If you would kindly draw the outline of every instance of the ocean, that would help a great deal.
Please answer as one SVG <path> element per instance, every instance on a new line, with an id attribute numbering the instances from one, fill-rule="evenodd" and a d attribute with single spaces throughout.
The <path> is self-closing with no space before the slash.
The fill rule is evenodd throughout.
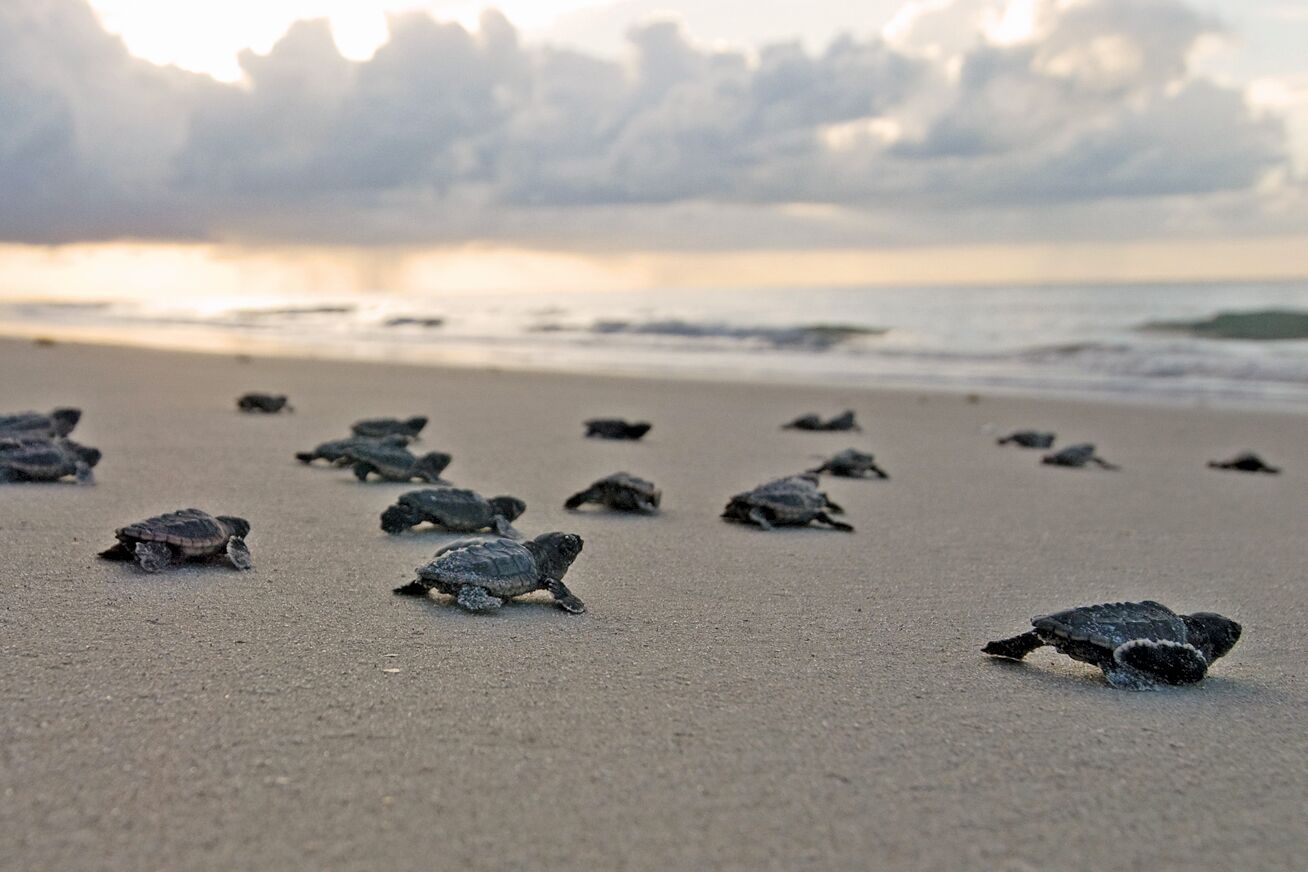
<path id="1" fill-rule="evenodd" d="M 819 287 L 542 293 L 361 294 L 350 296 L 223 301 L 179 294 L 169 300 L 0 300 L 0 333 L 15 336 L 94 340 L 162 348 L 669 377 L 1132 398 L 1155 402 L 1245 404 L 1308 410 L 1308 281 L 1268 283 L 1109 284 L 965 287 Z"/>

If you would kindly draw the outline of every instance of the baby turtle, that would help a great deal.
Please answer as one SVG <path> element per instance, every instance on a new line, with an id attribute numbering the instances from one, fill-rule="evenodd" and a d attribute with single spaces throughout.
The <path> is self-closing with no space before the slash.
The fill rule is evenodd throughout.
<path id="1" fill-rule="evenodd" d="M 56 408 L 49 415 L 36 412 L 25 412 L 0 415 L 0 436 L 27 437 L 64 437 L 71 433 L 80 420 L 81 410 L 74 408 Z"/>
<path id="2" fill-rule="evenodd" d="M 571 496 L 565 503 L 565 508 L 573 510 L 586 503 L 597 503 L 614 510 L 650 514 L 657 513 L 661 499 L 661 491 L 650 482 L 624 472 L 618 472 L 595 481 L 590 487 Z"/>
<path id="3" fill-rule="evenodd" d="M 550 532 L 524 542 L 501 539 L 487 541 L 463 540 L 440 549 L 429 563 L 417 569 L 418 576 L 413 582 L 393 590 L 397 595 L 426 596 L 431 589 L 455 597 L 457 604 L 470 611 L 485 611 L 499 608 L 506 599 L 541 590 L 547 590 L 562 609 L 575 614 L 585 612 L 585 606 L 563 583 L 562 578 L 583 548 L 583 539 L 574 533 Z"/>
<path id="4" fill-rule="evenodd" d="M 360 420 L 354 423 L 351 427 L 352 432 L 357 436 L 377 439 L 396 434 L 406 436 L 412 439 L 417 439 L 419 434 L 428 422 L 428 418 L 424 416 L 414 416 L 404 420 L 393 418 L 381 418 Z"/>
<path id="5" fill-rule="evenodd" d="M 1180 616 L 1156 601 L 1112 603 L 1079 607 L 1032 619 L 1033 630 L 1013 637 L 988 643 L 981 651 L 992 656 L 1018 660 L 1045 644 L 1072 658 L 1101 668 L 1112 686 L 1136 690 L 1153 689 L 1157 684 L 1184 685 L 1200 681 L 1213 661 L 1229 652 L 1241 636 L 1242 627 L 1234 621 L 1214 613 L 1202 612 Z"/>
<path id="6" fill-rule="evenodd" d="M 379 439 L 354 436 L 343 439 L 320 443 L 313 451 L 295 453 L 295 458 L 304 463 L 308 464 L 318 459 L 326 460 L 331 464 L 337 466 L 347 465 L 350 461 L 347 455 L 350 450 L 361 445 L 378 445 L 403 448 L 409 444 L 411 438 L 402 434 L 394 434 Z"/>
<path id="7" fill-rule="evenodd" d="M 618 440 L 639 440 L 652 428 L 652 424 L 648 422 L 628 422 L 622 419 L 592 419 L 584 422 L 586 429 L 585 436 L 598 438 Z"/>
<path id="8" fill-rule="evenodd" d="M 1225 462 L 1211 461 L 1207 464 L 1211 468 L 1232 470 L 1255 473 L 1280 474 L 1280 468 L 1270 466 L 1254 453 L 1244 452 Z"/>
<path id="9" fill-rule="evenodd" d="M 823 463 L 820 467 L 809 471 L 814 474 L 827 473 L 840 477 L 849 477 L 860 478 L 875 477 L 888 480 L 888 474 L 875 464 L 873 455 L 850 448 L 838 453 Z"/>
<path id="10" fill-rule="evenodd" d="M 421 456 L 416 456 L 402 446 L 371 443 L 352 446 L 343 453 L 348 465 L 352 463 L 355 476 L 361 481 L 366 481 L 370 473 L 388 481 L 407 482 L 416 479 L 430 483 L 443 483 L 440 475 L 453 459 L 450 454 L 437 451 L 429 452 Z"/>
<path id="11" fill-rule="evenodd" d="M 1048 449 L 1052 447 L 1056 438 L 1056 434 L 1048 431 L 1026 430 L 1019 430 L 997 440 L 998 445 L 1014 444 L 1020 447 L 1036 449 Z"/>
<path id="12" fill-rule="evenodd" d="M 782 429 L 796 429 L 810 431 L 857 431 L 861 432 L 862 428 L 856 423 L 854 410 L 846 410 L 845 412 L 824 422 L 817 414 L 804 415 L 784 425 Z"/>
<path id="13" fill-rule="evenodd" d="M 489 528 L 501 536 L 520 538 L 510 523 L 525 511 L 526 503 L 513 496 L 497 496 L 488 499 L 469 489 L 442 487 L 407 492 L 399 497 L 396 504 L 386 509 L 381 516 L 381 527 L 386 533 L 397 534 L 425 521 L 454 532 L 474 532 Z"/>
<path id="14" fill-rule="evenodd" d="M 115 531 L 118 543 L 99 554 L 104 559 L 126 561 L 134 559 L 145 572 L 157 572 L 175 563 L 191 559 L 207 559 L 225 557 L 238 569 L 249 569 L 252 565 L 250 552 L 243 538 L 249 533 L 250 525 L 244 518 L 226 516 L 213 516 L 199 509 L 189 508 L 146 519 Z"/>
<path id="15" fill-rule="evenodd" d="M 827 512 L 843 514 L 843 509 L 830 501 L 826 494 L 817 489 L 818 477 L 812 474 L 804 474 L 774 480 L 732 497 L 720 517 L 730 521 L 755 524 L 766 531 L 778 526 L 804 526 L 813 521 L 821 522 L 841 531 L 852 532 L 854 527 L 835 520 Z"/>
<path id="16" fill-rule="evenodd" d="M 290 406 L 287 396 L 253 392 L 245 394 L 237 400 L 238 409 L 243 412 L 252 413 L 277 413 L 282 411 L 293 412 L 294 408 Z"/>
<path id="17" fill-rule="evenodd" d="M 97 449 L 83 446 L 71 440 L 41 438 L 0 436 L 0 482 L 52 482 L 73 475 L 79 484 L 94 484 L 92 469 L 101 460 L 101 452 Z"/>
<path id="18" fill-rule="evenodd" d="M 1074 468 L 1081 468 L 1092 463 L 1108 470 L 1117 470 L 1119 467 L 1106 461 L 1097 455 L 1095 445 L 1088 443 L 1081 443 L 1072 445 L 1052 454 L 1047 455 L 1042 458 L 1042 464 Z"/>

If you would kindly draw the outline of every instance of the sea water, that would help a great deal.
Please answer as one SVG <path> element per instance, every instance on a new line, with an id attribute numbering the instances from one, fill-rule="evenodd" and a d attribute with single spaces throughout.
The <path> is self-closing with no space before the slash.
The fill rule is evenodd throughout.
<path id="1" fill-rule="evenodd" d="M 0 332 L 10 335 L 80 338 L 161 347 L 527 369 L 838 385 L 1110 396 L 1193 402 L 1248 403 L 1308 409 L 1308 282 L 1302 282 L 958 287 L 821 287 L 623 291 L 394 294 L 383 292 L 228 303 L 180 294 L 166 301 L 108 300 L 88 302 L 0 300 Z"/>

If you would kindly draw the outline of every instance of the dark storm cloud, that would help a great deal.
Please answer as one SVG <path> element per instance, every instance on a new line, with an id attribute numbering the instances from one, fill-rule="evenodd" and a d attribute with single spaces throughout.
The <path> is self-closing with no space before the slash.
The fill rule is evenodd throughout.
<path id="1" fill-rule="evenodd" d="M 391 39 L 366 63 L 342 59 L 324 22 L 300 22 L 266 55 L 242 54 L 246 83 L 230 85 L 137 60 L 101 28 L 82 0 L 6 0 L 0 20 L 0 238 L 33 242 L 129 238 L 347 243 L 440 242 L 487 238 L 524 243 L 582 241 L 625 246 L 780 244 L 793 224 L 807 245 L 863 237 L 931 240 L 933 233 L 973 233 L 959 212 L 993 210 L 1020 236 L 1021 216 L 1125 199 L 1246 195 L 1286 158 L 1280 126 L 1252 116 L 1240 93 L 1187 76 L 1187 55 L 1213 24 L 1170 0 L 1091 0 L 1062 12 L 1037 42 L 1003 47 L 983 44 L 965 53 L 954 71 L 873 40 L 838 39 L 816 56 L 795 45 L 766 46 L 755 58 L 697 48 L 674 24 L 654 22 L 631 33 L 632 65 L 520 42 L 512 25 L 490 12 L 476 33 L 414 13 L 393 18 Z M 850 217 L 845 223 L 786 218 L 788 204 L 827 205 Z M 882 232 L 876 214 L 894 211 L 916 227 Z M 743 220 L 751 212 L 778 219 Z"/>

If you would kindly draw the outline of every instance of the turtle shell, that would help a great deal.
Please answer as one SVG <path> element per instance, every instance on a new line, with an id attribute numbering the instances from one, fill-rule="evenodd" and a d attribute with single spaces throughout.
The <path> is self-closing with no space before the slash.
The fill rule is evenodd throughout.
<path id="1" fill-rule="evenodd" d="M 413 467 L 416 457 L 404 447 L 399 445 L 372 441 L 361 441 L 346 448 L 342 455 L 349 461 L 362 461 L 375 466 L 385 477 L 407 478 Z"/>
<path id="2" fill-rule="evenodd" d="M 831 457 L 825 464 L 828 470 L 836 474 L 841 474 L 853 472 L 857 473 L 867 471 L 875 461 L 873 455 L 861 452 L 856 449 L 850 448 L 842 451 Z"/>
<path id="3" fill-rule="evenodd" d="M 768 512 L 773 523 L 783 525 L 800 525 L 809 523 L 826 508 L 827 500 L 808 476 L 792 476 L 764 483 L 750 491 L 734 496 L 731 502 L 764 509 Z"/>
<path id="4" fill-rule="evenodd" d="M 448 529 L 460 532 L 471 532 L 490 526 L 494 518 L 494 511 L 490 503 L 484 497 L 472 490 L 451 487 L 425 489 L 408 492 L 399 497 L 398 502 L 421 512 L 425 519 Z"/>
<path id="5" fill-rule="evenodd" d="M 117 538 L 126 545 L 132 545 L 138 542 L 161 542 L 178 548 L 184 556 L 196 556 L 216 554 L 224 549 L 229 538 L 238 533 L 225 522 L 199 509 L 189 508 L 149 518 L 127 526 L 116 531 Z"/>
<path id="6" fill-rule="evenodd" d="M 1187 627 L 1181 617 L 1165 606 L 1155 601 L 1109 603 L 1079 607 L 1032 619 L 1032 625 L 1042 639 L 1062 652 L 1076 659 L 1097 664 L 1111 659 L 1113 651 L 1122 644 L 1134 640 L 1164 641 L 1185 644 L 1188 639 Z"/>
<path id="7" fill-rule="evenodd" d="M 79 458 L 76 453 L 49 439 L 19 438 L 0 439 L 0 466 L 17 474 L 20 478 L 35 481 L 53 481 L 76 473 Z"/>
<path id="8" fill-rule="evenodd" d="M 1054 454 L 1048 455 L 1045 459 L 1046 463 L 1057 465 L 1078 467 L 1086 465 L 1093 457 L 1095 453 L 1095 445 L 1090 443 L 1079 443 L 1062 449 Z"/>
<path id="9" fill-rule="evenodd" d="M 612 508 L 628 510 L 638 509 L 642 504 L 651 504 L 657 507 L 661 500 L 661 492 L 652 482 L 624 472 L 618 472 L 599 480 L 592 485 L 592 489 L 598 489 L 605 504 Z"/>
<path id="10" fill-rule="evenodd" d="M 508 597 L 528 593 L 540 587 L 539 569 L 533 555 L 523 544 L 507 539 L 460 543 L 438 552 L 432 561 L 417 570 L 419 579 L 444 593 L 457 594 L 458 589 L 466 585 L 475 585 L 485 589 L 496 597 Z"/>
<path id="11" fill-rule="evenodd" d="M 384 418 L 366 419 L 355 422 L 351 428 L 353 433 L 360 437 L 381 438 L 389 435 L 400 434 L 415 438 L 427 423 L 427 418 L 418 416 L 405 420 L 393 418 Z"/>

